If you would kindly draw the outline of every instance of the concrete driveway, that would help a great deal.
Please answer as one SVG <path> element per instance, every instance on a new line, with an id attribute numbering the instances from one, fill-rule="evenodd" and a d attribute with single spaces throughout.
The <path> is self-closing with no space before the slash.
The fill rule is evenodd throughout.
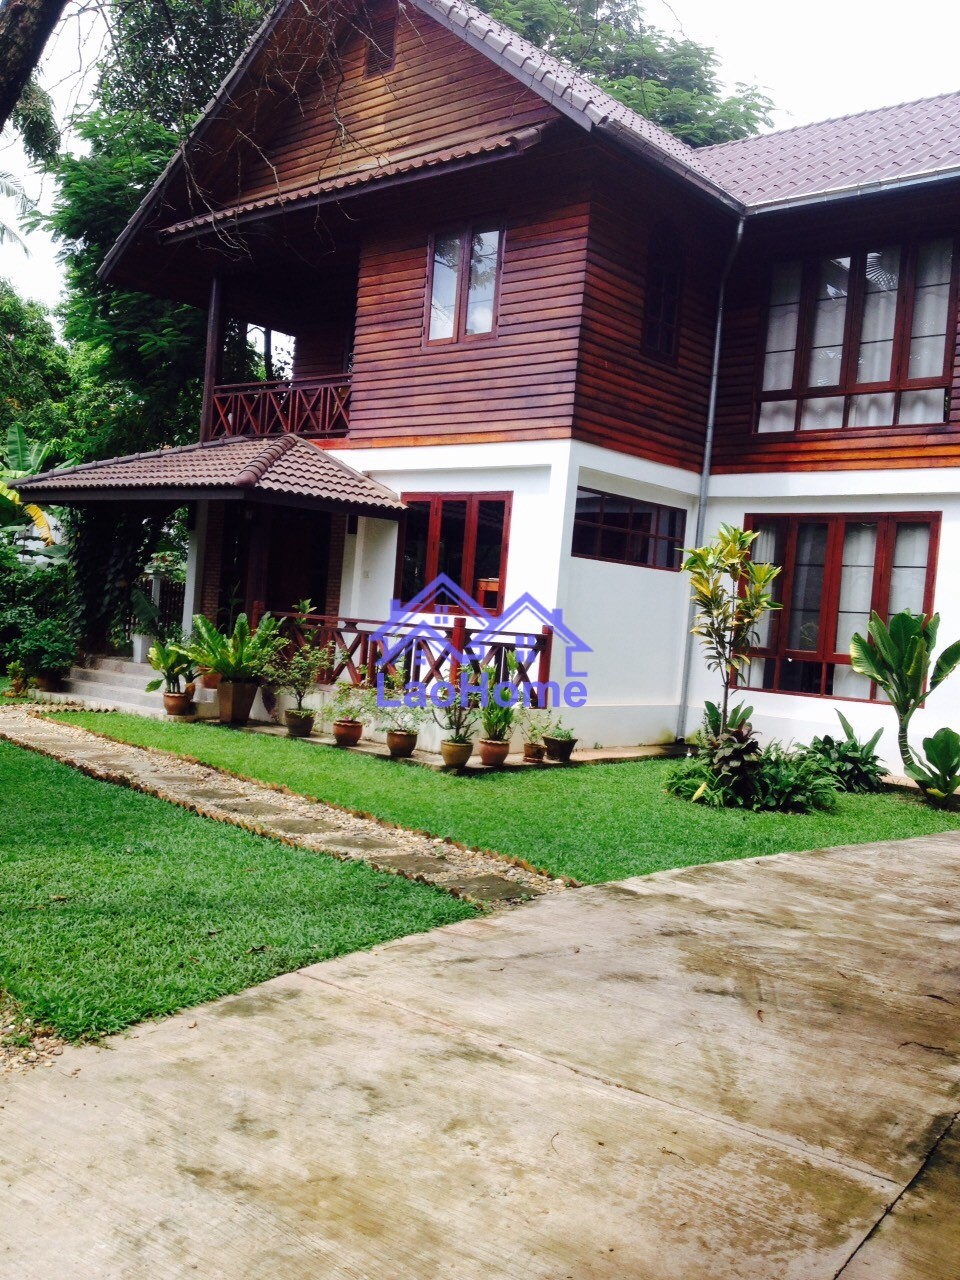
<path id="1" fill-rule="evenodd" d="M 960 834 L 695 868 L 575 892 L 314 967 L 118 1038 L 106 1049 L 69 1049 L 53 1068 L 0 1082 L 0 1274 L 4 1277 L 205 1277 L 342 1280 L 728 1280 L 955 1280 L 960 1274 L 960 1132 Z"/>

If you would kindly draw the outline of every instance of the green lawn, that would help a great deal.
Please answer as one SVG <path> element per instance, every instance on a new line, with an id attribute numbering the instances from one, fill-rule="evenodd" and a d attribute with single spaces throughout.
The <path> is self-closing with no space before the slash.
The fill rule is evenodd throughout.
<path id="1" fill-rule="evenodd" d="M 686 865 L 827 846 L 916 836 L 960 827 L 960 814 L 933 811 L 910 792 L 889 792 L 874 796 L 841 796 L 834 812 L 802 815 L 711 810 L 665 794 L 662 786 L 669 761 L 650 760 L 632 763 L 455 776 L 290 739 L 250 734 L 203 724 L 177 724 L 118 714 L 64 713 L 56 718 L 132 743 L 162 747 L 248 777 L 286 785 L 294 791 L 444 837 L 523 858 L 549 871 L 592 883 Z"/>
<path id="2" fill-rule="evenodd" d="M 0 792 L 5 798 L 0 844 L 0 985 L 36 1022 L 53 1024 L 68 1038 L 116 1031 L 132 1023 L 231 992 L 310 963 L 470 916 L 473 908 L 434 889 L 320 855 L 312 855 L 197 816 L 152 797 L 90 779 L 62 765 L 0 741 Z"/>

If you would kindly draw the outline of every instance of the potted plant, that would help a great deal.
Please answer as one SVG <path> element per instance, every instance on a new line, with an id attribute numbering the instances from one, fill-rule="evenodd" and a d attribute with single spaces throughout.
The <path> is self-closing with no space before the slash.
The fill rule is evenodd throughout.
<path id="1" fill-rule="evenodd" d="M 552 717 L 548 709 L 525 708 L 519 716 L 524 742 L 524 761 L 532 763 L 543 763 L 545 752 L 544 735 L 551 729 Z"/>
<path id="2" fill-rule="evenodd" d="M 31 681 L 21 661 L 11 661 L 7 667 L 7 675 L 11 686 L 6 696 L 13 698 L 23 697 L 28 693 Z"/>
<path id="3" fill-rule="evenodd" d="M 227 636 L 201 615 L 194 617 L 194 639 L 187 652 L 195 664 L 220 675 L 221 681 L 218 691 L 219 717 L 222 724 L 242 725 L 247 722 L 264 669 L 284 644 L 277 620 L 268 614 L 263 617 L 255 630 L 251 630 L 246 614 L 239 614 L 231 634 Z"/>
<path id="4" fill-rule="evenodd" d="M 446 767 L 461 768 L 466 765 L 473 751 L 473 739 L 479 715 L 479 709 L 469 695 L 465 700 L 458 687 L 449 705 L 434 710 L 434 720 L 446 734 L 441 743 L 441 754 Z"/>
<path id="5" fill-rule="evenodd" d="M 313 730 L 317 714 L 316 710 L 304 707 L 304 699 L 316 686 L 321 671 L 330 666 L 328 650 L 310 644 L 298 645 L 294 642 L 293 646 L 284 653 L 277 654 L 264 668 L 264 679 L 279 692 L 287 692 L 295 699 L 295 707 L 284 710 L 284 721 L 290 737 L 309 737 Z"/>
<path id="6" fill-rule="evenodd" d="M 510 740 L 516 712 L 513 705 L 502 706 L 492 697 L 487 705 L 481 709 L 481 723 L 483 735 L 479 742 L 481 764 L 491 767 L 501 767 L 509 752 Z"/>
<path id="7" fill-rule="evenodd" d="M 158 640 L 148 651 L 147 659 L 151 667 L 161 675 L 146 685 L 148 693 L 164 687 L 163 700 L 165 712 L 172 716 L 183 716 L 189 714 L 193 706 L 193 685 L 196 675 L 193 663 L 186 648 L 178 642 L 164 643 Z"/>
<path id="8" fill-rule="evenodd" d="M 384 705 L 376 698 L 376 727 L 386 732 L 387 746 L 392 759 L 411 758 L 416 747 L 419 729 L 427 716 L 426 708 L 407 705 L 404 699 L 408 683 L 406 668 L 401 666 L 392 673 L 383 673 L 380 685 L 387 701 L 397 705 Z"/>
<path id="9" fill-rule="evenodd" d="M 338 747 L 355 747 L 361 739 L 364 721 L 369 717 L 370 708 L 371 690 L 365 685 L 347 681 L 338 681 L 332 699 L 333 727 L 333 736 Z"/>
<path id="10" fill-rule="evenodd" d="M 543 739 L 548 759 L 557 762 L 568 763 L 574 748 L 578 740 L 574 735 L 572 730 L 562 724 L 562 720 L 558 720 L 552 727 L 549 733 L 545 733 Z"/>
<path id="11" fill-rule="evenodd" d="M 26 672 L 33 680 L 37 688 L 44 691 L 52 691 L 58 688 L 62 679 L 73 665 L 76 653 L 76 642 L 73 636 L 64 631 L 63 622 L 51 618 L 36 621 L 24 628 L 20 639 L 18 657 Z"/>

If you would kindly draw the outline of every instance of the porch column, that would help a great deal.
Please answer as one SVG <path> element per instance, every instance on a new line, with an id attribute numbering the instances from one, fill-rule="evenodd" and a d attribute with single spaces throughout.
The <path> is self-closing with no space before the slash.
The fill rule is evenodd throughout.
<path id="1" fill-rule="evenodd" d="M 222 276 L 215 275 L 211 283 L 208 313 L 201 422 L 201 440 L 210 439 L 213 423 L 213 394 L 222 377 L 225 318 L 223 304 L 224 286 Z"/>
<path id="2" fill-rule="evenodd" d="M 187 555 L 182 627 L 185 633 L 190 632 L 194 615 L 203 612 L 202 587 L 204 576 L 204 556 L 207 533 L 209 504 L 204 501 L 193 504 L 190 509 L 191 523 Z"/>

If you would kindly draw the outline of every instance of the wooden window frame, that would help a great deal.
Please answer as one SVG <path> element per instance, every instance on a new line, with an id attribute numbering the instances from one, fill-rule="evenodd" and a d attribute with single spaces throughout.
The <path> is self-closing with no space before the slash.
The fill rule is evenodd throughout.
<path id="1" fill-rule="evenodd" d="M 802 272 L 792 384 L 787 389 L 763 390 L 763 379 L 771 308 L 769 284 L 773 266 L 767 273 L 767 299 L 762 309 L 755 379 L 754 436 L 784 438 L 871 434 L 881 431 L 940 428 L 948 427 L 948 417 L 932 423 L 899 423 L 900 404 L 904 392 L 943 389 L 945 396 L 950 395 L 955 354 L 960 294 L 960 238 L 947 233 L 907 239 L 890 238 L 890 247 L 896 244 L 902 256 L 889 379 L 871 383 L 857 383 L 856 378 L 865 296 L 864 267 L 868 253 L 876 251 L 865 247 L 779 259 L 773 265 L 799 262 Z M 907 376 L 914 306 L 917 256 L 922 246 L 940 238 L 951 240 L 952 255 L 943 367 L 938 376 L 912 379 Z M 844 320 L 840 382 L 832 386 L 813 387 L 806 385 L 813 339 L 818 271 L 824 259 L 850 257 L 851 288 Z M 893 422 L 884 425 L 851 427 L 847 425 L 855 396 L 886 393 L 894 395 Z M 843 398 L 842 426 L 827 428 L 800 428 L 805 401 L 828 398 Z M 796 401 L 793 427 L 778 431 L 759 431 L 760 414 L 764 403 Z"/>
<path id="2" fill-rule="evenodd" d="M 654 554 L 659 543 L 676 543 L 677 564 L 672 566 L 631 559 L 575 551 L 571 541 L 571 556 L 599 562 L 621 564 L 636 568 L 644 568 L 673 573 L 679 572 L 682 566 L 681 561 L 686 530 L 687 512 L 685 508 L 655 502 L 633 496 L 596 489 L 591 486 L 577 485 L 577 498 L 582 493 L 590 494 L 604 499 L 609 497 L 654 509 L 659 527 L 660 513 L 666 511 L 681 515 L 683 519 L 683 531 L 678 538 L 671 538 L 658 532 L 642 535 L 649 538 Z M 621 528 L 603 523 L 603 507 L 601 507 L 601 516 L 597 522 L 581 522 L 587 527 L 598 530 L 598 535 L 605 529 L 619 533 L 625 532 Z M 573 537 L 575 541 L 578 523 L 576 510 L 574 516 Z M 633 531 L 627 530 L 628 537 Z"/>
<path id="3" fill-rule="evenodd" d="M 893 553 L 898 525 L 927 524 L 930 530 L 922 612 L 932 614 L 942 515 L 939 511 L 900 511 L 896 512 L 792 513 L 746 514 L 743 528 L 754 532 L 759 525 L 779 524 L 785 531 L 782 572 L 776 580 L 777 596 L 783 607 L 771 614 L 769 645 L 750 649 L 751 662 L 743 688 L 753 693 L 767 693 L 782 696 L 820 697 L 834 700 L 877 703 L 877 686 L 871 683 L 869 698 L 857 698 L 825 690 L 829 666 L 850 665 L 850 653 L 837 653 L 836 646 L 844 538 L 847 524 L 876 524 L 878 528 L 870 611 L 888 619 Z M 799 525 L 819 523 L 828 524 L 822 595 L 823 607 L 817 650 L 788 650 L 785 641 L 788 631 Z M 820 667 L 820 692 L 812 692 L 780 688 L 783 662 L 803 662 Z M 767 660 L 777 663 L 772 686 L 750 683 L 755 664 Z"/>
<path id="4" fill-rule="evenodd" d="M 497 340 L 506 235 L 505 221 L 501 218 L 492 217 L 488 219 L 476 219 L 469 223 L 447 225 L 436 229 L 429 237 L 424 304 L 424 317 L 422 333 L 422 346 L 429 349 L 453 345 L 490 343 Z M 495 230 L 499 235 L 491 329 L 474 335 L 465 333 L 469 288 L 470 259 L 472 255 L 473 234 L 482 229 Z M 462 240 L 458 270 L 456 308 L 453 335 L 445 338 L 430 338 L 430 331 L 435 260 L 435 247 L 437 239 L 446 235 L 460 235 Z"/>
<path id="5" fill-rule="evenodd" d="M 643 312 L 640 348 L 644 357 L 666 366 L 675 367 L 678 362 L 680 339 L 682 328 L 682 304 L 684 285 L 685 252 L 674 224 L 665 221 L 655 224 L 648 237 L 646 267 L 644 281 Z M 655 269 L 660 266 L 660 258 L 665 256 L 669 269 L 675 273 L 676 281 L 673 297 L 675 317 L 671 327 L 672 343 L 669 350 L 664 349 L 662 343 L 663 324 L 662 305 L 658 315 L 654 316 L 651 311 L 652 299 L 651 283 Z M 655 344 L 650 340 L 654 323 L 659 326 L 660 340 Z"/>
<path id="6" fill-rule="evenodd" d="M 463 558 L 461 576 L 469 585 L 459 584 L 468 594 L 473 595 L 479 504 L 485 501 L 502 501 L 504 505 L 504 520 L 500 561 L 498 599 L 495 607 L 484 607 L 494 617 L 503 611 L 512 510 L 512 491 L 474 491 L 470 492 L 413 492 L 400 494 L 403 503 L 417 502 L 430 504 L 424 581 L 426 585 L 436 578 L 438 571 L 442 509 L 445 502 L 466 501 Z M 401 519 L 398 539 L 394 595 L 402 606 L 409 603 L 401 599 L 402 587 L 403 559 L 405 547 L 406 521 Z M 455 615 L 463 611 L 446 607 L 445 611 Z"/>

